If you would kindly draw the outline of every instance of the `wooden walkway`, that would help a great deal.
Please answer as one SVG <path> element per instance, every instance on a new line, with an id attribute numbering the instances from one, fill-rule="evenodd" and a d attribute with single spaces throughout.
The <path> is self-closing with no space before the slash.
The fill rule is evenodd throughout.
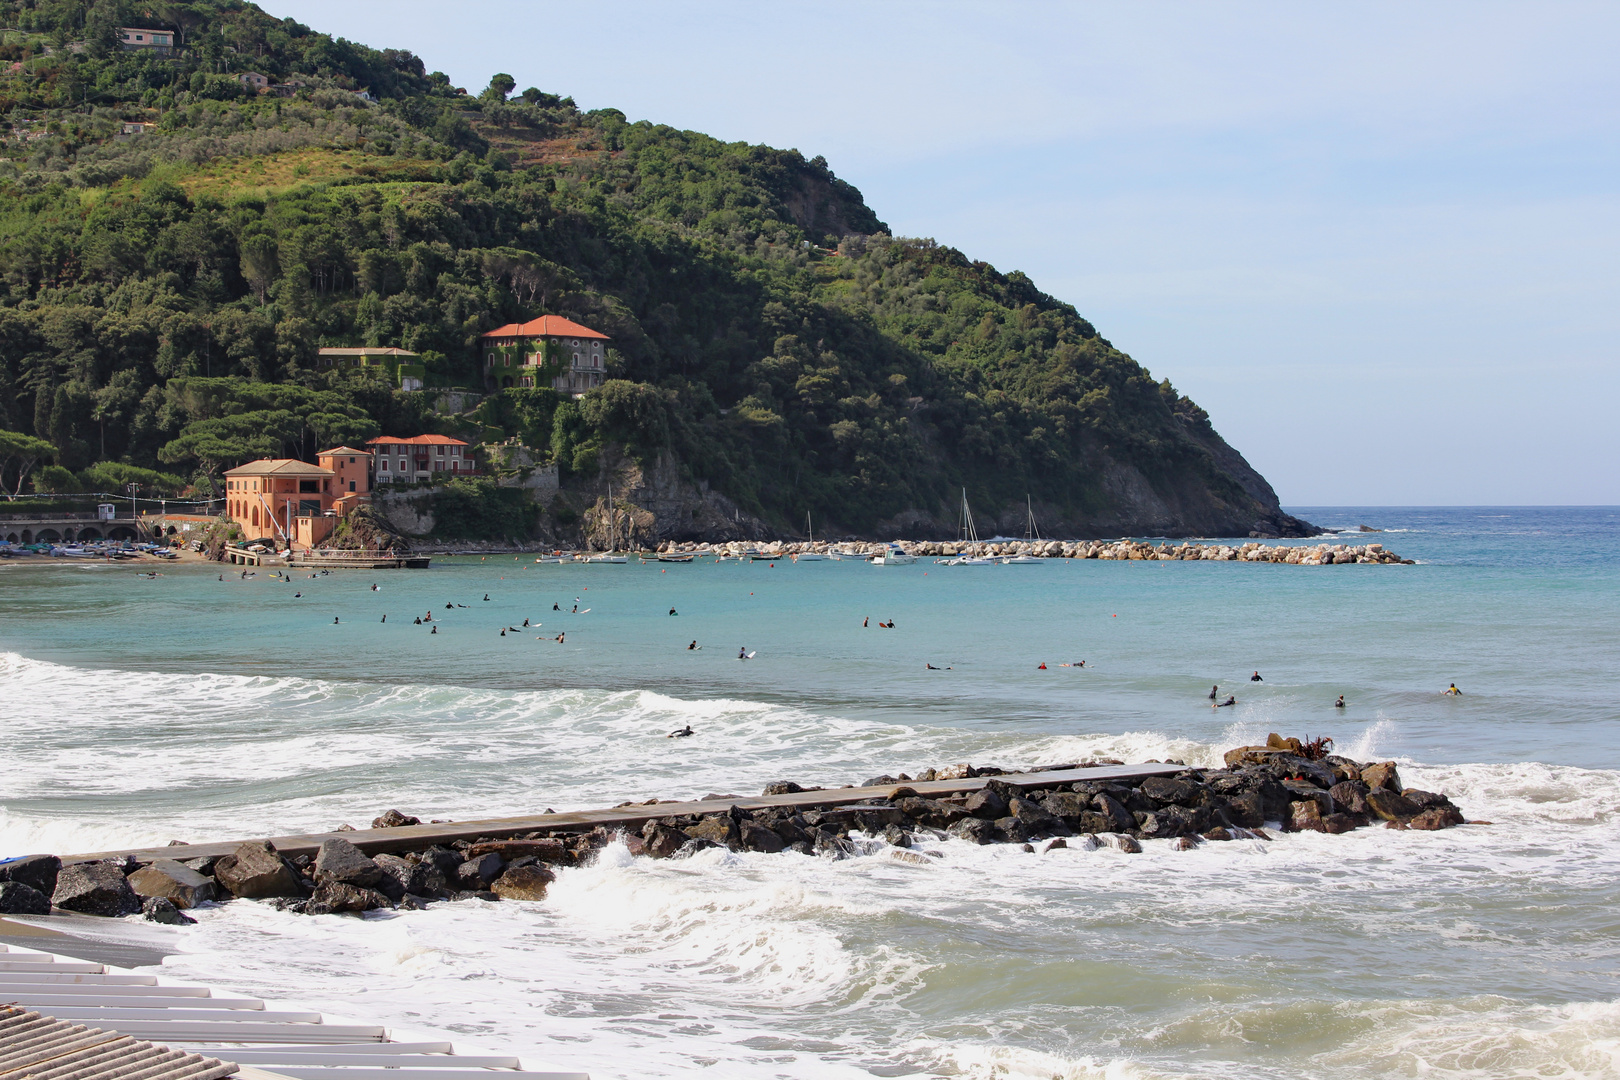
<path id="1" fill-rule="evenodd" d="M 1018 788 L 1047 788 L 1085 780 L 1136 780 L 1185 772 L 1183 764 L 1147 764 L 1056 769 L 988 777 L 819 790 L 792 794 L 629 805 L 614 808 L 375 829 L 247 839 L 269 839 L 279 852 L 290 858 L 317 853 L 322 842 L 335 838 L 345 839 L 369 854 L 423 849 L 460 840 L 503 839 L 535 831 L 588 831 L 597 827 L 637 830 L 649 820 L 670 816 L 724 813 L 731 805 L 747 810 L 851 805 L 885 800 L 899 785 L 913 789 L 921 796 L 938 798 L 977 791 L 992 778 Z M 143 861 L 221 856 L 232 852 L 244 839 L 62 856 L 65 863 L 90 861 L 132 854 Z"/>

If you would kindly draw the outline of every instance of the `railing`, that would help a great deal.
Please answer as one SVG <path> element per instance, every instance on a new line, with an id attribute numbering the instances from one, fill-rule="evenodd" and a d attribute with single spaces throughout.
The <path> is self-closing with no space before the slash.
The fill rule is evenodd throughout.
<path id="1" fill-rule="evenodd" d="M 25 514 L 0 514 L 0 521 L 9 524 L 23 524 L 33 522 L 85 521 L 96 522 L 96 521 L 134 523 L 137 519 L 131 516 L 116 516 L 110 519 L 102 518 L 94 511 L 64 511 L 60 512 L 40 512 Z"/>

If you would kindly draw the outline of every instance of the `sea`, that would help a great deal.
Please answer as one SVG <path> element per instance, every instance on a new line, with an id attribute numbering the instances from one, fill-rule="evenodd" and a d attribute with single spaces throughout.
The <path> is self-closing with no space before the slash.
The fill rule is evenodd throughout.
<path id="1" fill-rule="evenodd" d="M 1348 757 L 1396 761 L 1406 784 L 1449 794 L 1474 824 L 1437 833 L 1281 834 L 1178 851 L 1151 840 L 1141 854 L 923 840 L 939 856 L 917 866 L 872 852 L 847 859 L 709 851 L 670 861 L 635 858 L 615 843 L 590 866 L 561 870 L 544 903 L 451 902 L 418 912 L 305 918 L 250 901 L 200 909 L 195 927 L 109 922 L 107 934 L 169 950 L 164 974 L 506 1052 L 601 1079 L 657 1077 L 1312 1078 L 1620 1078 L 1620 508 L 1290 507 L 1350 542 L 1381 542 L 1415 565 L 1298 566 L 1223 562 L 1045 561 L 1034 565 L 874 567 L 857 561 L 556 565 L 513 554 L 438 558 L 428 570 L 244 576 L 211 563 L 137 568 L 34 558 L 0 561 L 0 855 L 77 852 L 365 826 L 384 809 L 454 820 L 758 791 L 773 780 L 833 786 L 964 762 L 1019 768 L 1100 757 L 1218 765 L 1226 749 L 1280 735 L 1329 738 Z M 1211 709 L 1212 685 L 1238 704 Z"/>

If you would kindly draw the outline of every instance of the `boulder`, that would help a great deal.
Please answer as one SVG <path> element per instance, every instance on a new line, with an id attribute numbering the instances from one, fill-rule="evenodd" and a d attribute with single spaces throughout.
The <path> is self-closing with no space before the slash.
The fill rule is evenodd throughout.
<path id="1" fill-rule="evenodd" d="M 891 860 L 912 865 L 918 865 L 925 866 L 930 865 L 930 860 L 922 854 L 912 851 L 900 849 L 896 849 L 889 852 Z"/>
<path id="2" fill-rule="evenodd" d="M 542 864 L 536 864 L 507 869 L 492 885 L 491 890 L 503 900 L 515 900 L 536 901 L 544 899 L 548 885 L 555 880 L 555 875 Z"/>
<path id="3" fill-rule="evenodd" d="M 1342 812 L 1322 816 L 1322 831 L 1332 834 L 1340 834 L 1351 831 L 1364 823 L 1364 819 Z"/>
<path id="4" fill-rule="evenodd" d="M 566 865 L 575 862 L 574 857 L 563 840 L 552 838 L 542 838 L 530 840 L 508 840 L 486 841 L 473 844 L 468 853 L 469 858 L 493 852 L 509 862 L 524 857 L 533 857 L 548 863 Z"/>
<path id="5" fill-rule="evenodd" d="M 1176 804 L 1189 807 L 1198 804 L 1200 792 L 1198 787 L 1186 781 L 1167 777 L 1150 777 L 1142 781 L 1140 789 L 1143 795 L 1160 805 Z"/>
<path id="6" fill-rule="evenodd" d="M 893 825 L 903 825 L 907 823 L 907 816 L 896 806 L 862 806 L 855 809 L 855 824 L 864 831 L 870 833 L 878 833 L 887 827 Z"/>
<path id="7" fill-rule="evenodd" d="M 1329 793 L 1336 811 L 1356 815 L 1364 816 L 1369 812 L 1365 799 L 1366 785 L 1358 781 L 1342 781 L 1330 788 Z"/>
<path id="8" fill-rule="evenodd" d="M 1008 815 L 1008 808 L 1006 799 L 996 791 L 986 787 L 970 794 L 963 804 L 965 811 L 972 816 L 987 820 L 994 820 Z"/>
<path id="9" fill-rule="evenodd" d="M 145 899 L 141 909 L 146 920 L 167 925 L 186 925 L 195 924 L 196 920 L 186 915 L 167 897 L 153 896 Z"/>
<path id="10" fill-rule="evenodd" d="M 457 868 L 454 881 L 463 891 L 478 891 L 487 889 L 489 885 L 501 875 L 504 863 L 500 856 L 493 853 L 487 853 L 476 858 L 463 861 Z"/>
<path id="11" fill-rule="evenodd" d="M 738 823 L 731 815 L 716 814 L 704 817 L 696 824 L 684 830 L 688 838 L 706 840 L 715 845 L 731 847 L 736 844 L 739 839 Z"/>
<path id="12" fill-rule="evenodd" d="M 1032 834 L 1028 827 L 1018 818 L 1008 815 L 991 823 L 998 838 L 1007 842 L 1018 843 L 1026 842 Z"/>
<path id="13" fill-rule="evenodd" d="M 312 914 L 358 913 L 373 910 L 391 908 L 392 904 L 385 895 L 376 890 L 352 885 L 331 878 L 318 884 L 314 893 L 305 905 L 305 913 Z"/>
<path id="14" fill-rule="evenodd" d="M 993 822 L 977 817 L 969 817 L 957 822 L 947 830 L 950 835 L 981 845 L 992 843 L 1000 838 L 999 831 Z"/>
<path id="15" fill-rule="evenodd" d="M 752 820 L 744 819 L 738 823 L 739 843 L 744 850 L 766 853 L 780 853 L 786 845 L 781 837 L 771 829 Z"/>
<path id="16" fill-rule="evenodd" d="M 1091 799 L 1075 793 L 1061 791 L 1048 794 L 1042 801 L 1042 807 L 1048 814 L 1075 823 L 1091 809 Z"/>
<path id="17" fill-rule="evenodd" d="M 1372 790 L 1387 789 L 1399 793 L 1402 789 L 1395 762 L 1385 762 L 1366 766 L 1361 769 L 1360 779 Z"/>
<path id="18" fill-rule="evenodd" d="M 1093 807 L 1108 819 L 1111 828 L 1103 831 L 1125 833 L 1136 826 L 1136 821 L 1132 814 L 1117 800 L 1107 793 L 1100 793 L 1092 799 Z"/>
<path id="19" fill-rule="evenodd" d="M 1407 787 L 1400 791 L 1403 797 L 1417 806 L 1422 810 L 1451 806 L 1451 801 L 1445 795 Z"/>
<path id="20" fill-rule="evenodd" d="M 897 825 L 890 825 L 885 828 L 882 835 L 885 842 L 895 847 L 908 848 L 913 844 L 912 836 L 901 827 Z"/>
<path id="21" fill-rule="evenodd" d="M 1093 834 L 1112 831 L 1115 827 L 1114 821 L 1109 816 L 1093 810 L 1089 810 L 1082 813 L 1076 821 L 1075 826 L 1076 831 L 1085 834 Z"/>
<path id="22" fill-rule="evenodd" d="M 372 821 L 371 825 L 372 829 L 391 828 L 419 825 L 421 823 L 419 818 L 404 814 L 396 809 L 390 809 Z"/>
<path id="23" fill-rule="evenodd" d="M 54 893 L 57 876 L 61 867 L 61 861 L 56 855 L 31 855 L 10 859 L 0 863 L 0 882 L 11 881 L 26 885 L 48 897 Z"/>
<path id="24" fill-rule="evenodd" d="M 1464 824 L 1464 820 L 1457 808 L 1448 804 L 1424 810 L 1410 819 L 1406 824 L 1412 829 L 1431 831 Z"/>
<path id="25" fill-rule="evenodd" d="M 1142 849 L 1140 843 L 1133 837 L 1125 833 L 1110 832 L 1097 835 L 1097 839 L 1108 846 L 1125 853 L 1141 853 Z"/>
<path id="26" fill-rule="evenodd" d="M 643 835 L 647 855 L 653 858 L 668 858 L 676 854 L 690 838 L 683 831 L 656 823 L 649 823 L 651 827 Z"/>
<path id="27" fill-rule="evenodd" d="M 1386 787 L 1380 787 L 1369 791 L 1364 798 L 1371 814 L 1387 821 L 1405 822 L 1419 814 L 1421 809 L 1397 792 Z"/>
<path id="28" fill-rule="evenodd" d="M 445 880 L 448 885 L 455 882 L 457 870 L 464 859 L 460 853 L 448 847 L 436 845 L 420 852 L 416 856 L 423 864 L 433 867 Z"/>
<path id="29" fill-rule="evenodd" d="M 49 915 L 51 911 L 51 901 L 46 895 L 28 885 L 18 881 L 2 881 L 0 885 L 0 915 Z"/>
<path id="30" fill-rule="evenodd" d="M 1315 799 L 1296 801 L 1290 804 L 1290 814 L 1284 825 L 1292 831 L 1325 831 L 1323 824 L 1323 815 L 1320 804 Z"/>
<path id="31" fill-rule="evenodd" d="M 806 844 L 813 844 L 813 838 L 802 824 L 803 819 L 796 816 L 774 818 L 765 822 L 766 826 L 776 833 L 785 845 Z"/>
<path id="32" fill-rule="evenodd" d="M 777 781 L 766 785 L 762 792 L 762 796 L 770 796 L 801 793 L 804 789 L 794 781 Z"/>
<path id="33" fill-rule="evenodd" d="M 173 860 L 160 859 L 128 876 L 128 882 L 135 893 L 144 900 L 160 898 L 167 900 L 178 910 L 189 910 L 215 898 L 216 885 L 213 880 Z"/>
<path id="34" fill-rule="evenodd" d="M 1016 797 L 1008 801 L 1008 811 L 1010 816 L 1016 819 L 1028 834 L 1033 836 L 1069 833 L 1069 829 L 1059 818 L 1049 813 L 1038 802 L 1022 797 Z"/>
<path id="35" fill-rule="evenodd" d="M 373 887 L 397 904 L 405 895 L 432 896 L 437 891 L 430 888 L 426 879 L 431 868 L 392 854 L 379 854 L 373 860 L 382 872 L 381 880 Z"/>
<path id="36" fill-rule="evenodd" d="M 1308 781 L 1294 780 L 1284 780 L 1281 784 L 1289 794 L 1290 801 L 1316 801 L 1323 816 L 1334 812 L 1334 803 L 1328 791 Z"/>
<path id="37" fill-rule="evenodd" d="M 120 917 L 141 911 L 141 902 L 132 889 L 119 866 L 105 862 L 87 862 L 64 866 L 59 872 L 51 901 L 54 906 L 79 913 L 107 917 Z"/>
<path id="38" fill-rule="evenodd" d="M 1247 790 L 1237 793 L 1228 799 L 1226 810 L 1228 816 L 1233 823 L 1246 828 L 1257 828 L 1262 826 L 1266 819 L 1264 801 L 1259 791 Z"/>
<path id="39" fill-rule="evenodd" d="M 1203 834 L 1203 839 L 1210 841 L 1229 841 L 1234 839 L 1233 833 L 1224 827 L 1216 827 Z"/>
<path id="40" fill-rule="evenodd" d="M 348 841 L 340 838 L 333 838 L 322 842 L 314 863 L 314 878 L 317 883 L 335 882 L 363 888 L 373 888 L 383 879 L 385 873 L 376 863 Z"/>
<path id="41" fill-rule="evenodd" d="M 971 816 L 965 807 L 959 803 L 920 798 L 905 798 L 896 803 L 897 808 L 909 818 L 937 828 L 946 828 L 967 816 Z"/>
<path id="42" fill-rule="evenodd" d="M 232 895 L 240 898 L 303 897 L 305 890 L 296 872 L 276 851 L 268 841 L 250 841 L 242 843 L 229 855 L 222 858 L 214 865 L 215 881 Z"/>

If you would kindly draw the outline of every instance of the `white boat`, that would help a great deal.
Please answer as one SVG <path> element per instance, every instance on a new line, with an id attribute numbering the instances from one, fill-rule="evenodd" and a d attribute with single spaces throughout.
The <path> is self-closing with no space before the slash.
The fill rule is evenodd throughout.
<path id="1" fill-rule="evenodd" d="M 811 550 L 798 553 L 793 556 L 794 561 L 825 561 L 827 556 Z M 806 516 L 807 534 L 807 543 L 813 546 L 814 542 L 810 515 L 808 511 Z"/>
<path id="2" fill-rule="evenodd" d="M 625 564 L 629 561 L 626 555 L 609 552 L 589 556 L 584 559 L 585 562 L 590 563 Z"/>
<path id="3" fill-rule="evenodd" d="M 1025 543 L 1033 543 L 1041 540 L 1033 515 L 1031 497 L 1026 493 L 1026 502 L 1027 518 Z M 1005 557 L 1000 560 L 1003 564 L 1035 564 L 1045 561 L 1037 557 L 1027 554 L 1022 554 L 1015 556 Z"/>
<path id="4" fill-rule="evenodd" d="M 952 566 L 981 566 L 996 565 L 998 560 L 989 557 L 965 555 L 943 560 L 936 560 L 939 565 Z"/>
<path id="5" fill-rule="evenodd" d="M 610 548 L 608 552 L 590 555 L 583 560 L 588 563 L 627 564 L 629 560 L 627 555 L 618 553 L 617 547 L 616 511 L 613 506 L 611 492 L 611 483 L 608 487 L 607 506 L 609 518 L 609 535 Z"/>
<path id="6" fill-rule="evenodd" d="M 968 502 L 964 486 L 959 513 L 959 525 L 960 541 L 965 545 L 976 545 L 980 543 L 975 524 Z M 992 557 L 964 554 L 940 561 L 940 565 L 953 566 L 982 566 L 995 565 L 998 560 Z"/>
<path id="7" fill-rule="evenodd" d="M 873 565 L 885 566 L 908 565 L 916 563 L 916 557 L 905 552 L 897 542 L 891 542 L 884 551 L 870 558 L 869 562 Z"/>

